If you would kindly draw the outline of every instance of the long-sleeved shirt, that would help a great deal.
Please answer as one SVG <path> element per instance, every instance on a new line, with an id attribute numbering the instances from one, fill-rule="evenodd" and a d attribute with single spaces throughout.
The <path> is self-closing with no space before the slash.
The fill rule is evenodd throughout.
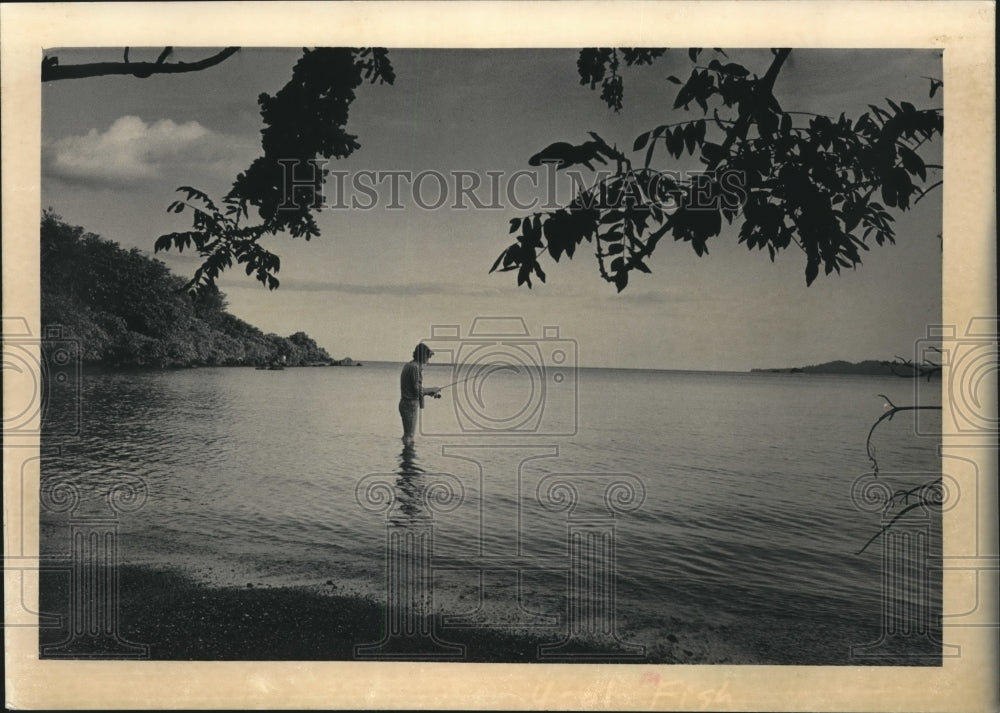
<path id="1" fill-rule="evenodd" d="M 423 401 L 422 376 L 420 367 L 415 361 L 411 361 L 404 366 L 401 374 L 400 381 L 401 399 L 418 400 L 422 409 L 424 405 Z"/>

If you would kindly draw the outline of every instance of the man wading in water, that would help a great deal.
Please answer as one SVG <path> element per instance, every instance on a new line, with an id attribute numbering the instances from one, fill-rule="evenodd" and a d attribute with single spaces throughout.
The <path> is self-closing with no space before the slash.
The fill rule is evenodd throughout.
<path id="1" fill-rule="evenodd" d="M 418 408 L 424 408 L 424 396 L 429 395 L 439 399 L 441 389 L 432 387 L 424 388 L 422 384 L 422 367 L 434 353 L 424 343 L 419 343 L 413 352 L 413 359 L 403 367 L 400 379 L 401 398 L 399 404 L 399 410 L 402 420 L 404 434 L 402 439 L 404 446 L 412 446 L 414 442 L 414 434 L 417 418 Z"/>

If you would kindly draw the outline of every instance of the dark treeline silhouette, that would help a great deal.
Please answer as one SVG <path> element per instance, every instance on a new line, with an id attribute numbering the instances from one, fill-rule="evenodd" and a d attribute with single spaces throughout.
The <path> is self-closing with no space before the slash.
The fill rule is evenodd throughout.
<path id="1" fill-rule="evenodd" d="M 136 248 L 126 250 L 79 227 L 69 225 L 49 209 L 41 220 L 40 244 L 42 324 L 61 327 L 65 336 L 79 341 L 83 363 L 113 366 L 167 367 L 286 364 L 290 365 L 331 364 L 331 356 L 302 331 L 286 337 L 266 333 L 227 312 L 225 295 L 214 287 L 193 298 L 184 288 L 187 281 L 173 274 L 163 262 L 148 257 Z"/>
<path id="2" fill-rule="evenodd" d="M 859 362 L 850 362 L 843 360 L 835 360 L 814 365 L 795 367 L 767 368 L 752 368 L 751 372 L 757 373 L 762 372 L 776 373 L 839 374 L 889 376 L 893 375 L 893 363 L 883 360 L 866 360 Z"/>

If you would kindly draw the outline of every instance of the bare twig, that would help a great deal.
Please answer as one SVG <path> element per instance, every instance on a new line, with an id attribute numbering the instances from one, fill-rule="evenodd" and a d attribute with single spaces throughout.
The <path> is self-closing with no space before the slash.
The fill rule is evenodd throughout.
<path id="1" fill-rule="evenodd" d="M 942 185 L 943 181 L 939 181 L 926 188 L 927 189 L 922 189 L 920 194 L 914 201 L 914 205 L 927 195 L 930 191 L 939 186 Z"/>
<path id="2" fill-rule="evenodd" d="M 907 513 L 912 510 L 926 505 L 923 500 L 921 502 L 913 503 L 902 510 L 889 522 L 883 525 L 881 529 L 867 541 L 863 547 L 854 554 L 860 555 L 867 549 L 869 545 L 886 532 L 901 518 Z"/>
<path id="3" fill-rule="evenodd" d="M 861 554 L 879 537 L 884 534 L 907 513 L 916 508 L 923 508 L 941 503 L 928 497 L 929 488 L 933 483 L 941 484 L 941 477 L 907 490 L 896 490 L 882 508 L 883 518 L 901 499 L 905 507 L 888 522 L 883 524 L 879 531 L 868 540 L 855 554 Z M 898 413 L 903 411 L 926 410 L 941 410 L 942 406 L 897 406 L 885 394 L 878 394 L 890 406 L 889 410 L 877 419 L 870 429 L 866 441 L 866 450 L 872 465 L 872 475 L 877 478 L 879 474 L 879 466 L 871 442 L 873 434 L 880 423 L 887 420 L 891 420 Z M 897 360 L 915 369 L 921 368 L 897 356 Z M 909 498 L 915 495 L 919 495 L 918 501 L 910 505 Z M 935 365 L 939 372 L 940 366 Z"/>
<path id="4" fill-rule="evenodd" d="M 886 420 L 890 420 L 898 413 L 903 411 L 922 410 L 941 410 L 942 406 L 896 406 L 885 394 L 879 394 L 889 405 L 890 409 L 877 419 L 871 427 L 866 440 L 866 450 L 869 458 L 872 464 L 874 477 L 878 477 L 879 467 L 871 442 L 872 437 L 879 424 Z"/>
<path id="5" fill-rule="evenodd" d="M 904 378 L 925 377 L 928 381 L 935 375 L 940 374 L 942 366 L 927 359 L 921 364 L 917 364 L 896 354 L 894 362 L 886 361 L 882 363 L 895 375 Z M 908 373 L 902 373 L 896 370 L 897 367 L 906 367 Z"/>

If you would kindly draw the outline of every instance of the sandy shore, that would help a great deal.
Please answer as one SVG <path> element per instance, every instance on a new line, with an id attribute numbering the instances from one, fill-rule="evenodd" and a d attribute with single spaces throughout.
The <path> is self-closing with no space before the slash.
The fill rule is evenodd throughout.
<path id="1" fill-rule="evenodd" d="M 561 627 L 516 633 L 497 628 L 441 627 L 440 617 L 422 622 L 424 631 L 434 631 L 440 645 L 426 636 L 398 637 L 392 650 L 380 650 L 358 657 L 355 646 L 380 642 L 387 627 L 384 601 L 338 592 L 337 583 L 329 579 L 324 585 L 223 587 L 202 584 L 172 570 L 130 565 L 119 567 L 119 639 L 148 646 L 148 658 L 163 660 L 350 660 L 377 658 L 420 661 L 429 651 L 442 655 L 440 660 L 521 663 L 552 661 L 706 664 L 917 665 L 941 665 L 940 647 L 926 637 L 907 642 L 890 642 L 894 646 L 877 658 L 851 661 L 847 646 L 826 643 L 844 639 L 843 624 L 816 619 L 815 643 L 799 642 L 795 627 L 785 630 L 779 621 L 764 621 L 754 637 L 734 646 L 735 631 L 711 622 L 698 627 L 675 621 L 675 634 L 660 630 L 655 644 L 646 646 L 640 656 L 617 657 L 613 643 L 594 646 L 592 641 L 556 657 L 540 655 L 540 647 L 558 643 L 565 633 Z M 63 648 L 60 655 L 78 658 L 111 658 L 117 643 L 70 636 L 69 571 L 41 571 L 41 612 L 61 615 L 61 625 L 40 628 L 41 658 L 52 658 L 45 647 L 71 640 L 73 645 Z M 878 632 L 877 622 L 856 628 L 848 640 L 861 643 L 871 641 Z M 636 632 L 624 632 L 628 640 Z"/>
<path id="2" fill-rule="evenodd" d="M 120 600 L 118 630 L 122 640 L 149 645 L 149 658 L 163 660 L 355 660 L 355 645 L 380 641 L 385 627 L 384 604 L 364 598 L 339 595 L 332 580 L 324 590 L 314 587 L 210 587 L 196 583 L 178 573 L 137 566 L 120 567 Z M 447 628 L 438 637 L 465 650 L 453 660 L 472 662 L 539 662 L 538 646 L 558 642 L 561 632 L 553 631 L 543 638 L 488 629 Z M 69 573 L 42 571 L 41 611 L 62 615 L 62 626 L 40 629 L 40 646 L 56 644 L 69 639 Z M 673 653 L 673 645 L 647 650 L 639 662 L 684 663 L 684 652 Z M 77 637 L 71 650 L 74 656 L 101 658 L 107 644 Z M 393 658 L 427 652 L 427 639 L 406 639 L 393 652 Z M 602 661 L 588 657 L 589 662 Z"/>

